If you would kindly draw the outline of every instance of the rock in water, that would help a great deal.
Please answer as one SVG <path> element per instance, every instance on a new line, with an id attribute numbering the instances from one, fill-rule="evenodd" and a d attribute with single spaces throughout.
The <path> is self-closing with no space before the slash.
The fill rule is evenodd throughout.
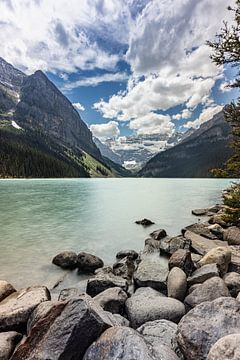
<path id="1" fill-rule="evenodd" d="M 18 292 L 13 293 L 1 302 L 0 311 L 0 331 L 15 330 L 21 327 L 25 326 L 31 313 L 40 303 L 45 301 L 50 300 L 50 293 L 46 287 L 29 287 L 31 288 L 24 289 Z"/>
<path id="2" fill-rule="evenodd" d="M 182 317 L 185 313 L 185 308 L 184 304 L 179 301 L 175 299 L 166 297 L 157 291 L 151 288 L 146 287 L 137 289 L 135 293 L 126 301 L 125 306 L 127 315 L 133 328 L 137 328 L 148 321 L 151 321 L 163 319 L 169 320 L 174 322 L 178 322 Z"/>
<path id="3" fill-rule="evenodd" d="M 234 227 L 229 227 L 228 229 L 224 231 L 223 238 L 224 240 L 228 242 L 229 245 L 240 245 L 240 228 L 236 226 L 232 226 Z"/>
<path id="4" fill-rule="evenodd" d="M 121 313 L 125 303 L 128 297 L 125 291 L 118 287 L 113 287 L 115 288 L 110 288 L 102 292 L 94 297 L 94 301 L 97 301 L 102 308 L 106 311 L 108 311 L 112 313 Z"/>
<path id="5" fill-rule="evenodd" d="M 208 354 L 212 346 L 221 338 L 229 334 L 240 333 L 240 304 L 236 299 L 223 297 L 212 301 L 204 302 L 198 305 L 184 316 L 178 325 L 177 338 L 180 348 L 185 356 L 186 360 L 203 360 L 207 359 Z M 220 357 L 219 360 L 223 358 Z"/>
<path id="6" fill-rule="evenodd" d="M 187 308 L 192 308 L 201 303 L 205 301 L 211 301 L 221 297 L 230 297 L 230 294 L 227 287 L 224 282 L 220 277 L 212 277 L 201 284 L 186 297 L 184 302 Z"/>
<path id="7" fill-rule="evenodd" d="M 16 291 L 14 287 L 9 283 L 7 281 L 1 280 L 0 281 L 0 302 L 10 295 L 14 292 Z"/>
<path id="8" fill-rule="evenodd" d="M 60 253 L 53 258 L 52 263 L 64 269 L 75 269 L 77 266 L 77 254 L 71 251 L 66 251 Z"/>
<path id="9" fill-rule="evenodd" d="M 174 298 L 183 301 L 185 297 L 187 289 L 187 279 L 186 275 L 183 270 L 177 267 L 173 267 L 175 268 L 172 268 L 168 276 L 167 283 L 168 297 Z"/>
<path id="10" fill-rule="evenodd" d="M 199 284 L 202 283 L 210 278 L 215 276 L 219 276 L 219 271 L 216 264 L 208 264 L 210 265 L 205 265 L 193 272 L 193 274 L 187 279 L 188 285 L 189 286 L 191 286 L 195 284 Z"/>
<path id="11" fill-rule="evenodd" d="M 231 251 L 229 248 L 225 247 L 218 247 L 214 249 L 213 249 L 208 252 L 204 256 L 199 262 L 200 266 L 209 264 L 214 263 L 216 263 L 220 272 L 221 275 L 225 275 L 228 270 L 229 265 L 231 261 Z"/>
<path id="12" fill-rule="evenodd" d="M 161 229 L 153 231 L 150 235 L 154 240 L 160 240 L 167 236 L 167 234 L 165 230 L 164 229 Z"/>
<path id="13" fill-rule="evenodd" d="M 60 302 L 51 308 L 49 312 L 35 324 L 25 342 L 18 347 L 11 360 L 40 360 L 45 359 L 78 360 L 82 358 L 87 348 L 100 336 L 102 332 L 113 325 L 101 307 L 94 303 L 88 295 L 83 297 L 70 300 L 67 302 Z"/>
<path id="14" fill-rule="evenodd" d="M 104 264 L 102 260 L 98 257 L 94 255 L 83 252 L 82 252 L 78 254 L 77 259 L 77 266 L 79 270 L 79 272 L 91 272 L 93 273 L 96 269 L 101 268 L 105 265 Z"/>
<path id="15" fill-rule="evenodd" d="M 136 221 L 135 223 L 139 225 L 143 225 L 145 227 L 149 226 L 154 224 L 155 223 L 150 220 L 145 218 L 144 219 Z"/>
<path id="16" fill-rule="evenodd" d="M 158 347 L 158 349 L 152 349 L 151 345 L 146 343 L 143 337 L 136 331 L 130 328 L 124 327 L 112 327 L 104 332 L 98 340 L 89 347 L 84 356 L 83 360 L 118 360 L 122 359 L 127 360 L 157 360 L 161 359 L 166 360 L 178 360 L 177 356 L 173 353 L 171 349 L 163 345 Z"/>
<path id="17" fill-rule="evenodd" d="M 8 332 L 0 333 L 0 359 L 2 360 L 6 360 L 10 359 L 11 356 L 14 351 L 16 346 L 20 341 L 22 338 L 22 334 L 12 331 L 10 332 Z"/>
<path id="18" fill-rule="evenodd" d="M 194 209 L 193 211 L 192 209 L 192 214 L 196 216 L 203 216 L 207 214 L 208 210 L 209 209 Z"/>
<path id="19" fill-rule="evenodd" d="M 240 274 L 239 274 L 235 272 L 230 272 L 225 275 L 223 279 L 230 292 L 233 297 L 236 297 L 240 291 Z"/>
<path id="20" fill-rule="evenodd" d="M 138 253 L 134 250 L 124 250 L 122 251 L 121 251 L 116 254 L 116 258 L 118 259 L 122 259 L 126 257 L 127 257 L 132 260 L 136 260 L 138 257 Z"/>
<path id="21" fill-rule="evenodd" d="M 240 333 L 236 333 L 238 334 L 234 334 L 228 335 L 222 338 L 215 343 L 211 349 L 208 355 L 207 360 L 220 360 L 218 359 L 225 360 L 239 360 L 240 358 Z"/>

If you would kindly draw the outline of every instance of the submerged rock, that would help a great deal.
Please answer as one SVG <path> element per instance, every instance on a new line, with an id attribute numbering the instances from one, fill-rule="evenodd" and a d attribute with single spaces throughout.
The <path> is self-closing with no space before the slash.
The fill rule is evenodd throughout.
<path id="1" fill-rule="evenodd" d="M 225 247 L 218 247 L 211 250 L 205 254 L 203 258 L 197 263 L 201 266 L 209 264 L 216 263 L 220 272 L 221 275 L 225 275 L 228 270 L 229 265 L 231 261 L 231 251 L 229 248 Z"/>
<path id="2" fill-rule="evenodd" d="M 148 219 L 144 218 L 144 219 L 136 221 L 135 223 L 139 225 L 143 225 L 145 227 L 155 224 L 155 223 Z"/>
<path id="3" fill-rule="evenodd" d="M 213 346 L 210 351 L 208 355 L 207 360 L 220 360 L 218 359 L 227 360 L 239 360 L 240 358 L 240 333 L 235 333 L 237 334 L 232 334 L 225 336 L 217 341 Z"/>
<path id="4" fill-rule="evenodd" d="M 11 360 L 28 360 L 47 359 L 78 360 L 82 358 L 87 348 L 100 336 L 102 332 L 113 325 L 108 316 L 98 305 L 87 296 L 70 300 L 67 302 L 59 302 L 51 308 L 47 315 L 38 321 L 32 329 L 29 335 L 23 343 L 18 347 Z"/>
<path id="5" fill-rule="evenodd" d="M 1 302 L 0 311 L 0 331 L 15 330 L 26 326 L 29 317 L 31 313 L 40 303 L 45 301 L 50 300 L 50 294 L 47 288 L 38 286 L 40 287 L 32 287 L 13 293 Z"/>
<path id="6" fill-rule="evenodd" d="M 1 280 L 0 281 L 0 302 L 10 295 L 14 292 L 16 291 L 14 287 L 9 283 L 7 281 Z"/>
<path id="7" fill-rule="evenodd" d="M 194 264 L 192 260 L 191 253 L 189 250 L 182 249 L 178 249 L 180 250 L 175 251 L 170 258 L 168 263 L 169 269 L 170 271 L 173 267 L 177 267 L 183 270 L 189 277 L 195 269 L 195 268 Z"/>
<path id="8" fill-rule="evenodd" d="M 64 269 L 75 269 L 77 266 L 77 254 L 74 252 L 70 251 L 66 251 L 60 253 L 53 258 L 52 263 Z"/>
<path id="9" fill-rule="evenodd" d="M 168 298 L 169 297 L 174 298 L 183 301 L 185 297 L 187 290 L 187 279 L 186 275 L 183 270 L 177 267 L 175 267 L 170 270 L 167 281 Z"/>
<path id="10" fill-rule="evenodd" d="M 151 288 L 138 288 L 135 293 L 126 301 L 125 306 L 127 315 L 132 327 L 136 328 L 149 321 L 164 319 L 169 320 L 174 322 L 178 322 L 185 313 L 185 308 L 184 304 L 179 301 L 175 299 L 166 297 L 162 294 L 155 290 Z"/>
<path id="11" fill-rule="evenodd" d="M 12 332 L 8 332 L 0 333 L 0 359 L 3 360 L 9 360 L 14 351 L 17 344 L 21 341 L 23 335 L 14 331 L 10 331 Z"/>
<path id="12" fill-rule="evenodd" d="M 198 305 L 184 316 L 178 325 L 177 338 L 178 343 L 186 359 L 187 360 L 202 360 L 206 359 L 211 348 L 219 339 L 227 335 L 240 332 L 240 303 L 233 298 L 223 297 L 212 301 L 207 301 Z M 220 356 L 219 360 L 223 358 Z"/>
<path id="13" fill-rule="evenodd" d="M 227 287 L 224 282 L 220 277 L 212 277 L 201 284 L 195 289 L 186 297 L 184 302 L 187 308 L 192 308 L 201 303 L 205 301 L 211 301 L 221 297 L 230 297 L 230 294 Z"/>
<path id="14" fill-rule="evenodd" d="M 203 216 L 207 214 L 208 210 L 209 209 L 194 209 L 193 211 L 192 209 L 192 214 L 196 216 Z"/>
<path id="15" fill-rule="evenodd" d="M 122 290 L 122 288 L 116 287 L 112 288 L 110 288 L 100 293 L 94 297 L 94 301 L 97 301 L 99 304 L 103 309 L 112 313 L 122 313 L 123 308 L 126 301 L 128 297 L 125 291 Z"/>
<path id="16" fill-rule="evenodd" d="M 82 252 L 78 254 L 77 259 L 77 265 L 79 272 L 87 272 L 94 273 L 95 270 L 104 266 L 103 260 L 96 256 L 85 252 Z"/>

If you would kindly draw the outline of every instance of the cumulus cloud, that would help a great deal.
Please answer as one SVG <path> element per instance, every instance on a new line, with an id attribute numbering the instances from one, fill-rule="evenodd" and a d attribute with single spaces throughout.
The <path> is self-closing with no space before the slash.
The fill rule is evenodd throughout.
<path id="1" fill-rule="evenodd" d="M 193 121 L 190 121 L 183 125 L 186 128 L 198 128 L 200 125 L 209 120 L 216 114 L 220 112 L 223 108 L 224 107 L 220 105 L 217 105 L 213 106 L 205 108 L 197 119 Z"/>
<path id="2" fill-rule="evenodd" d="M 188 109 L 184 109 L 181 113 L 173 115 L 172 118 L 174 120 L 188 119 L 191 118 L 192 114 L 192 112 Z"/>
<path id="3" fill-rule="evenodd" d="M 129 77 L 127 73 L 125 72 L 122 72 L 118 73 L 108 73 L 101 75 L 90 77 L 86 77 L 73 82 L 66 83 L 62 88 L 63 91 L 67 91 L 72 90 L 75 88 L 87 86 L 91 86 L 93 87 L 98 85 L 104 82 L 119 82 L 126 81 Z"/>
<path id="4" fill-rule="evenodd" d="M 84 111 L 85 109 L 85 107 L 80 103 L 79 102 L 71 104 L 78 110 L 80 111 Z"/>
<path id="5" fill-rule="evenodd" d="M 172 134 L 174 125 L 170 122 L 170 117 L 165 115 L 158 114 L 150 112 L 150 113 L 144 116 L 135 119 L 131 121 L 129 125 L 130 129 L 132 129 L 136 131 L 137 135 L 141 135 L 146 134 L 150 135 L 153 134 L 167 134 L 171 135 Z"/>
<path id="6" fill-rule="evenodd" d="M 120 131 L 118 127 L 118 123 L 115 121 L 110 121 L 110 122 L 103 124 L 92 124 L 90 127 L 90 129 L 94 136 L 98 138 L 103 140 L 109 138 L 117 137 L 120 133 Z"/>

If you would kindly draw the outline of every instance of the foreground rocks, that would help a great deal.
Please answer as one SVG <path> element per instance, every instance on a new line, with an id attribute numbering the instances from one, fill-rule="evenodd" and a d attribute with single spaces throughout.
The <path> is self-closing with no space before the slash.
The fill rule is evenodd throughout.
<path id="1" fill-rule="evenodd" d="M 206 359 L 211 348 L 219 339 L 229 334 L 240 333 L 240 303 L 233 298 L 223 297 L 212 301 L 208 301 L 198 305 L 184 316 L 178 325 L 177 338 L 180 347 L 185 356 L 186 360 L 202 360 Z M 223 358 L 220 356 L 219 360 Z"/>
<path id="2" fill-rule="evenodd" d="M 118 287 L 113 287 L 115 288 L 110 288 L 100 293 L 94 297 L 94 300 L 99 303 L 100 306 L 105 310 L 115 314 L 122 313 L 124 305 L 128 297 L 125 291 Z"/>
<path id="3" fill-rule="evenodd" d="M 179 300 L 182 301 L 184 300 L 187 290 L 187 277 L 183 270 L 177 267 L 173 267 L 168 276 L 167 284 L 168 296 Z"/>
<path id="4" fill-rule="evenodd" d="M 211 349 L 208 355 L 207 360 L 217 360 L 221 359 L 226 360 L 236 360 L 240 359 L 240 333 L 236 333 L 238 334 L 234 334 L 228 335 L 222 338 L 215 343 Z"/>
<path id="5" fill-rule="evenodd" d="M 74 252 L 70 251 L 66 251 L 60 253 L 53 258 L 52 263 L 64 269 L 75 269 L 77 266 L 77 254 Z"/>
<path id="6" fill-rule="evenodd" d="M 135 293 L 126 301 L 126 312 L 131 325 L 134 329 L 149 321 L 164 319 L 169 320 L 174 322 L 178 322 L 185 313 L 185 306 L 179 301 L 173 298 L 169 298 L 165 296 L 159 292 L 151 288 L 138 288 Z"/>
<path id="7" fill-rule="evenodd" d="M 212 277 L 219 276 L 219 271 L 217 266 L 214 262 L 214 264 L 211 264 L 205 265 L 193 272 L 191 276 L 187 279 L 188 285 L 191 286 L 195 284 L 199 284 L 204 282 Z"/>
<path id="8" fill-rule="evenodd" d="M 82 252 L 78 254 L 77 259 L 77 265 L 79 272 L 88 272 L 93 273 L 96 269 L 101 268 L 104 266 L 103 260 L 96 256 L 85 252 Z"/>
<path id="9" fill-rule="evenodd" d="M 22 337 L 22 334 L 12 331 L 10 332 L 8 332 L 0 333 L 0 359 L 3 360 L 9 360 L 14 351 L 17 344 L 21 341 Z"/>
<path id="10" fill-rule="evenodd" d="M 4 299 L 10 295 L 14 292 L 16 291 L 14 287 L 9 283 L 6 281 L 0 280 L 0 302 Z"/>
<path id="11" fill-rule="evenodd" d="M 188 250 L 182 249 L 178 249 L 180 250 L 175 251 L 170 258 L 169 261 L 168 266 L 169 264 L 169 269 L 170 271 L 173 267 L 177 267 L 183 270 L 187 275 L 191 275 L 194 270 L 195 270 L 195 266 L 192 259 L 191 252 Z"/>
<path id="12" fill-rule="evenodd" d="M 127 280 L 122 278 L 122 277 L 114 275 L 111 271 L 111 270 L 108 272 L 99 272 L 95 277 L 88 280 L 86 292 L 93 297 L 105 290 L 111 288 L 115 287 L 119 287 L 123 289 L 123 290 L 127 292 L 128 286 Z"/>
<path id="13" fill-rule="evenodd" d="M 240 228 L 236 226 L 233 226 L 224 231 L 223 238 L 224 240 L 228 242 L 229 245 L 240 245 Z"/>
<path id="14" fill-rule="evenodd" d="M 199 262 L 200 266 L 214 263 L 217 264 L 219 270 L 221 275 L 223 275 L 227 273 L 229 265 L 231 261 L 231 251 L 229 248 L 225 247 L 218 247 L 213 249 L 206 253 L 206 254 Z"/>

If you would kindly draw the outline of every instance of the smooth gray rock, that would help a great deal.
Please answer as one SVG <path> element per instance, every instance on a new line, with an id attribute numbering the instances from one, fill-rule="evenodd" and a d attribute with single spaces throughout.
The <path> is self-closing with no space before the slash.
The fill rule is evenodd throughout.
<path id="1" fill-rule="evenodd" d="M 210 351 L 208 355 L 207 360 L 239 360 L 240 358 L 240 333 L 236 333 L 238 334 L 232 334 L 225 336 L 217 341 L 213 346 Z"/>
<path id="2" fill-rule="evenodd" d="M 230 294 L 234 297 L 236 297 L 240 291 L 240 274 L 239 274 L 235 272 L 230 272 L 225 275 L 223 279 L 230 292 Z"/>
<path id="3" fill-rule="evenodd" d="M 0 302 L 10 295 L 14 292 L 16 291 L 14 287 L 9 283 L 7 281 L 1 280 L 0 281 Z"/>
<path id="4" fill-rule="evenodd" d="M 183 359 L 183 356 L 179 348 L 176 338 L 177 328 L 176 324 L 170 321 L 166 320 L 156 320 L 147 322 L 137 329 L 137 330 L 144 338 L 148 343 L 150 343 L 153 348 L 158 348 L 159 345 L 164 345 L 170 348 L 177 354 L 180 359 Z"/>
<path id="5" fill-rule="evenodd" d="M 231 250 L 227 247 L 219 247 L 212 249 L 204 255 L 202 259 L 197 263 L 201 266 L 209 264 L 216 263 L 222 277 L 228 270 L 228 268 L 231 261 Z"/>
<path id="6" fill-rule="evenodd" d="M 159 229 L 154 231 L 149 235 L 155 240 L 160 240 L 167 236 L 167 234 L 165 230 L 163 229 Z"/>
<path id="7" fill-rule="evenodd" d="M 184 271 L 177 267 L 175 267 L 170 270 L 167 281 L 167 283 L 168 297 L 174 298 L 183 301 L 185 297 L 187 290 L 187 277 Z"/>
<path id="8" fill-rule="evenodd" d="M 78 254 L 77 259 L 77 265 L 79 272 L 87 272 L 94 273 L 95 270 L 104 266 L 103 260 L 96 256 L 85 252 L 82 252 Z"/>
<path id="9" fill-rule="evenodd" d="M 216 299 L 220 297 L 229 297 L 231 296 L 229 292 L 227 287 L 224 282 L 220 277 L 212 277 L 201 284 L 186 297 L 184 302 L 187 308 L 192 308 L 201 303 L 205 301 L 211 301 Z"/>
<path id="10" fill-rule="evenodd" d="M 53 258 L 52 263 L 64 269 L 75 269 L 77 266 L 77 254 L 74 252 L 70 251 L 66 251 L 60 253 Z"/>
<path id="11" fill-rule="evenodd" d="M 26 326 L 29 317 L 31 313 L 40 303 L 45 301 L 50 300 L 50 294 L 47 288 L 38 286 L 40 287 L 33 287 L 27 288 L 17 292 L 13 293 L 1 302 L 0 311 L 0 331 L 15 330 L 20 328 Z"/>
<path id="12" fill-rule="evenodd" d="M 45 359 L 78 360 L 82 358 L 87 348 L 100 336 L 102 332 L 113 325 L 108 314 L 88 296 L 85 295 L 81 298 L 72 299 L 67 302 L 58 302 L 43 319 L 39 320 L 32 329 L 29 335 L 24 342 L 18 347 L 11 360 L 40 360 Z"/>
<path id="13" fill-rule="evenodd" d="M 122 251 L 121 251 L 116 254 L 116 258 L 118 259 L 122 259 L 126 257 L 127 257 L 132 260 L 136 260 L 138 257 L 138 253 L 134 250 L 124 250 Z"/>
<path id="14" fill-rule="evenodd" d="M 227 242 L 225 242 L 221 240 L 211 240 L 206 238 L 191 231 L 187 230 L 184 234 L 184 237 L 190 241 L 191 241 L 191 249 L 192 251 L 197 253 L 200 255 L 204 255 L 209 251 L 214 248 L 221 246 L 228 246 Z"/>
<path id="15" fill-rule="evenodd" d="M 124 327 L 112 327 L 104 332 L 98 340 L 89 347 L 84 356 L 83 360 L 118 360 L 122 359 L 127 360 L 178 360 L 177 356 L 174 353 L 171 349 L 163 345 L 159 345 L 158 348 L 152 348 L 150 344 L 145 342 L 144 338 L 136 331 L 130 328 Z"/>
<path id="16" fill-rule="evenodd" d="M 105 290 L 111 288 L 115 287 L 119 287 L 123 289 L 123 290 L 127 292 L 128 286 L 127 280 L 122 278 L 122 277 L 114 275 L 113 273 L 109 272 L 103 273 L 105 272 L 99 272 L 96 276 L 88 280 L 86 292 L 93 297 Z"/>
<path id="17" fill-rule="evenodd" d="M 110 288 L 100 293 L 94 297 L 94 300 L 98 302 L 101 307 L 106 311 L 117 314 L 122 312 L 124 305 L 128 297 L 126 293 L 123 289 L 118 287 L 113 287 L 115 288 Z"/>
<path id="18" fill-rule="evenodd" d="M 160 249 L 161 253 L 171 255 L 176 251 L 180 249 L 185 249 L 189 250 L 191 243 L 189 240 L 184 237 L 180 235 L 179 236 L 173 237 L 166 237 L 161 240 L 160 241 Z"/>
<path id="19" fill-rule="evenodd" d="M 205 265 L 198 269 L 194 271 L 192 275 L 187 279 L 188 285 L 189 287 L 195 284 L 203 283 L 205 281 L 212 277 L 219 276 L 219 271 L 216 264 L 207 264 L 209 265 Z"/>
<path id="20" fill-rule="evenodd" d="M 3 360 L 9 360 L 15 349 L 16 345 L 20 342 L 22 338 L 22 334 L 18 333 L 14 331 L 10 331 L 12 332 L 8 332 L 0 333 L 0 359 Z"/>
<path id="21" fill-rule="evenodd" d="M 203 216 L 207 214 L 208 210 L 209 209 L 194 209 L 193 211 L 192 209 L 192 214 L 196 216 Z"/>
<path id="22" fill-rule="evenodd" d="M 129 280 L 130 283 L 135 269 L 134 261 L 128 257 L 126 257 L 116 262 L 113 266 L 113 273 L 114 275 L 123 277 L 125 279 Z"/>
<path id="23" fill-rule="evenodd" d="M 174 322 L 178 322 L 185 313 L 185 308 L 184 304 L 179 301 L 175 299 L 166 297 L 162 294 L 155 290 L 151 288 L 146 287 L 137 289 L 135 293 L 126 301 L 125 306 L 127 315 L 133 328 L 137 328 L 148 321 L 151 321 L 163 319 L 169 320 Z"/>
<path id="24" fill-rule="evenodd" d="M 151 287 L 160 291 L 162 290 L 166 290 L 166 285 L 168 273 L 168 268 L 167 261 L 160 257 L 159 253 L 154 253 L 143 257 L 135 272 L 133 277 L 135 282 L 138 287 Z"/>
<path id="25" fill-rule="evenodd" d="M 225 230 L 223 234 L 223 239 L 228 242 L 229 245 L 240 245 L 240 228 L 236 226 L 232 226 Z"/>
<path id="26" fill-rule="evenodd" d="M 170 270 L 175 267 L 177 267 L 183 270 L 188 276 L 192 274 L 192 273 L 195 269 L 195 267 L 191 256 L 191 252 L 189 250 L 183 249 L 179 249 L 172 254 L 169 260 L 168 267 L 169 265 L 169 270 Z"/>
<path id="27" fill-rule="evenodd" d="M 240 332 L 240 303 L 236 299 L 223 297 L 212 301 L 207 301 L 198 305 L 186 314 L 178 324 L 177 339 L 180 348 L 187 360 L 205 360 L 212 346 L 221 338 L 227 335 Z"/>

